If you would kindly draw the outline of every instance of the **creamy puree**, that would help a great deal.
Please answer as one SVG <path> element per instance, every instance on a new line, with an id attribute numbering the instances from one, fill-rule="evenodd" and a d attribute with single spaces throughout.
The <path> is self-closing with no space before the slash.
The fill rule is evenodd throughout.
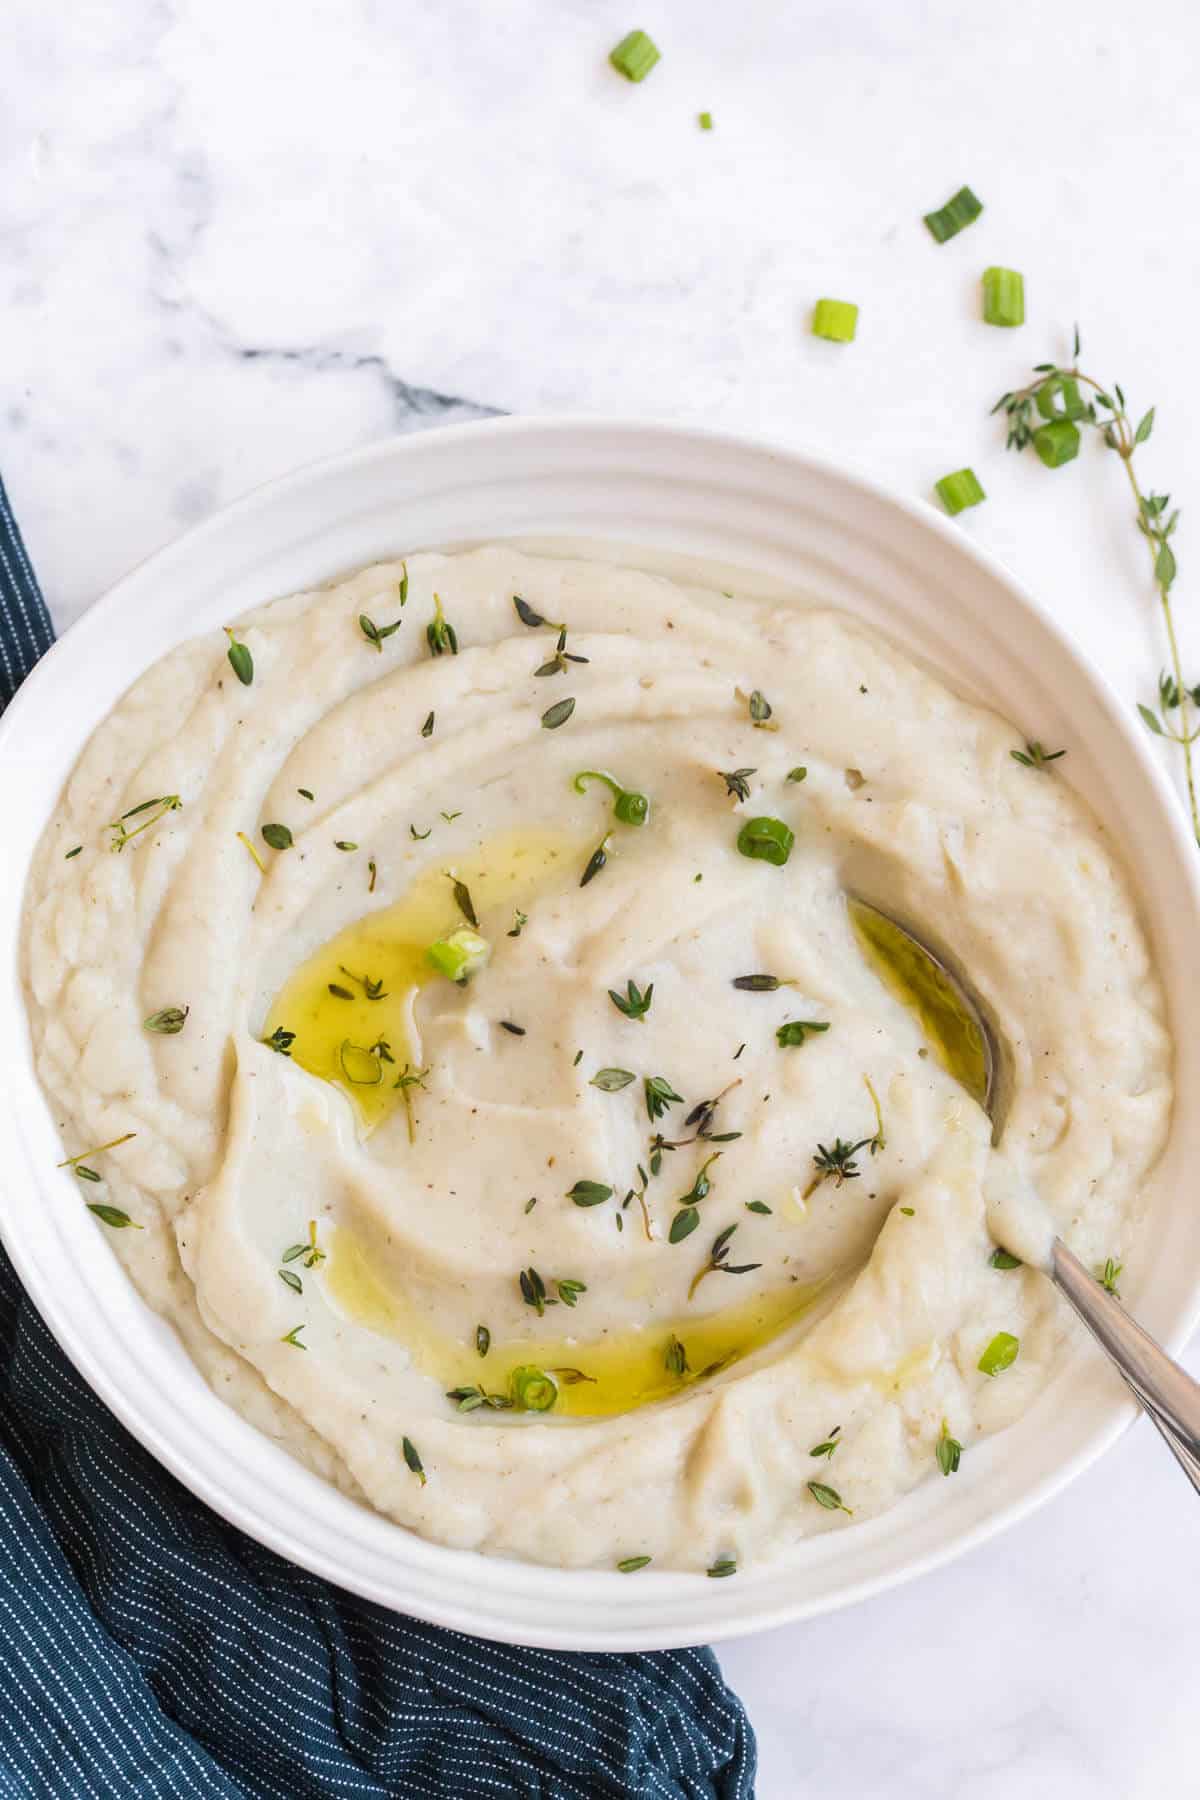
<path id="1" fill-rule="evenodd" d="M 1048 1380 L 1065 1328 L 1050 1286 L 1034 1268 L 993 1266 L 994 1230 L 1034 1258 L 1057 1229 L 1091 1267 L 1127 1257 L 1141 1183 L 1164 1142 L 1172 1096 L 1162 997 L 1123 872 L 1068 782 L 1069 758 L 1031 769 L 1013 758 L 1019 735 L 842 614 L 743 598 L 627 568 L 499 546 L 375 566 L 232 622 L 254 665 L 250 686 L 236 678 L 222 633 L 184 644 L 141 678 L 90 740 L 47 829 L 29 883 L 24 969 L 39 1070 L 69 1154 L 101 1178 L 79 1188 L 134 1281 L 229 1403 L 329 1480 L 430 1539 L 556 1564 L 609 1566 L 634 1556 L 690 1571 L 771 1558 L 799 1538 L 875 1515 L 941 1468 L 1020 1415 Z M 979 1044 L 952 1008 L 864 936 L 847 895 L 905 921 L 968 974 L 1007 1048 L 1000 1143 L 979 1103 Z M 616 816 L 614 791 L 588 770 L 649 801 L 642 823 Z M 742 828 L 767 817 L 750 835 L 786 862 L 743 854 Z"/>

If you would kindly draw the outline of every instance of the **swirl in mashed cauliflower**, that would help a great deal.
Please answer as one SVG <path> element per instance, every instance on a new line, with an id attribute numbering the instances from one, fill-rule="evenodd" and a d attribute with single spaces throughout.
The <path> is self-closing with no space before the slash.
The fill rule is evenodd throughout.
<path id="1" fill-rule="evenodd" d="M 1063 773 L 1017 762 L 1018 735 L 842 614 L 745 599 L 626 567 L 496 546 L 375 566 L 237 621 L 248 685 L 217 635 L 185 644 L 143 675 L 89 742 L 44 836 L 28 889 L 24 970 L 39 1072 L 70 1154 L 102 1176 L 84 1192 L 130 1274 L 228 1403 L 344 1490 L 434 1540 L 571 1567 L 641 1558 L 683 1570 L 776 1556 L 797 1539 L 876 1514 L 952 1460 L 1021 1414 L 1046 1382 L 1065 1329 L 1053 1292 L 1034 1267 L 995 1266 L 992 1227 L 1020 1202 L 1092 1265 L 1128 1250 L 1139 1188 L 1167 1133 L 1172 1088 L 1162 997 L 1125 877 Z M 982 1108 L 978 1039 L 870 934 L 880 914 L 903 921 L 968 974 L 1005 1053 L 1003 1131 Z"/>

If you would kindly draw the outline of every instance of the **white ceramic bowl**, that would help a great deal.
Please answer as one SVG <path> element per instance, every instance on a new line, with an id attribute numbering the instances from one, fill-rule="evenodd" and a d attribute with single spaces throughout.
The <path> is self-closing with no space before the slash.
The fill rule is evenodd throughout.
<path id="1" fill-rule="evenodd" d="M 204 1384 L 169 1329 L 141 1303 L 82 1204 L 33 1073 L 16 966 L 22 882 L 36 840 L 84 740 L 139 672 L 182 639 L 220 626 L 254 604 L 404 551 L 510 536 L 580 536 L 718 560 L 783 580 L 801 597 L 846 607 L 1047 743 L 1071 747 L 1063 773 L 1087 798 L 1125 855 L 1169 994 L 1190 992 L 1200 910 L 1196 860 L 1180 816 L 1129 712 L 1033 600 L 946 520 L 819 460 L 720 435 L 643 424 L 552 420 L 484 422 L 392 441 L 313 467 L 250 496 L 158 554 L 115 586 L 44 659 L 0 724 L 0 834 L 6 877 L 0 897 L 0 1231 L 24 1282 L 62 1346 L 104 1401 L 163 1464 L 227 1519 L 289 1558 L 359 1594 L 431 1621 L 498 1639 L 583 1650 L 651 1649 L 725 1638 L 828 1610 L 940 1563 L 1030 1511 L 1100 1455 L 1134 1415 L 1098 1353 L 1082 1346 L 1022 1422 L 972 1451 L 955 1481 L 930 1480 L 884 1517 L 809 1540 L 786 1563 L 744 1568 L 732 1582 L 668 1573 L 559 1572 L 432 1546 L 340 1496 L 235 1415 Z M 1200 1154 L 1200 1035 L 1176 1017 L 1179 1101 L 1170 1144 L 1147 1197 L 1147 1224 L 1132 1262 L 1126 1297 L 1149 1328 L 1178 1350 L 1200 1313 L 1200 1211 L 1188 1200 Z"/>

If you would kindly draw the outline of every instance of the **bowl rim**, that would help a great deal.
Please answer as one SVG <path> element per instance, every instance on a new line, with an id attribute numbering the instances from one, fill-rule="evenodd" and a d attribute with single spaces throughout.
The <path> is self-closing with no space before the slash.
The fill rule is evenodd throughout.
<path id="1" fill-rule="evenodd" d="M 387 438 L 307 463 L 257 486 L 137 563 L 107 589 L 42 657 L 0 719 L 0 760 L 29 724 L 33 730 L 61 663 L 80 656 L 119 619 L 132 583 L 181 556 L 197 555 L 268 506 L 297 498 L 330 478 L 394 462 L 419 462 L 433 444 L 443 452 L 484 443 L 617 437 L 768 457 L 892 511 L 946 544 L 1004 591 L 1018 616 L 1023 612 L 1056 644 L 1080 679 L 1106 701 L 1104 730 L 1116 730 L 1152 795 L 1170 848 L 1171 879 L 1192 916 L 1200 922 L 1200 870 L 1176 791 L 1127 716 L 1127 703 L 1050 611 L 999 560 L 926 502 L 905 495 L 819 451 L 782 444 L 759 434 L 639 418 L 567 415 L 492 417 Z M 1099 1459 L 1138 1415 L 1133 1401 L 1114 1397 L 1104 1423 L 1071 1455 L 1008 1501 L 906 1563 L 843 1582 L 836 1594 L 764 1599 L 748 1613 L 731 1616 L 707 1609 L 702 1618 L 633 1629 L 601 1625 L 574 1616 L 570 1623 L 511 1625 L 440 1597 L 394 1597 L 344 1555 L 299 1537 L 289 1521 L 263 1508 L 256 1484 L 239 1470 L 212 1471 L 189 1456 L 131 1384 L 124 1384 L 94 1362 L 83 1332 L 12 1221 L 11 1182 L 0 1193 L 0 1237 L 32 1302 L 71 1362 L 125 1428 L 175 1477 L 223 1518 L 283 1557 L 353 1593 L 436 1624 L 502 1642 L 573 1651 L 654 1650 L 745 1636 L 849 1605 L 947 1563 L 1036 1510 Z M 413 1559 L 431 1570 L 446 1556 L 537 1577 L 569 1574 L 580 1593 L 593 1586 L 598 1612 L 622 1578 L 612 1571 L 549 1570 L 429 1543 L 369 1513 L 413 1545 Z M 47 1179 L 30 1155 L 8 1081 L 0 1105 L 0 1165 L 21 1167 L 35 1185 Z M 1189 1301 L 1162 1340 L 1176 1354 L 1200 1320 L 1200 1273 L 1196 1274 Z M 648 1571 L 666 1614 L 673 1594 L 703 1577 Z M 8 1050 L 20 1043 L 33 1082 L 27 1018 L 20 1006 Z M 13 951 L 19 955 L 21 903 L 17 904 Z M 157 652 L 131 668 L 130 681 L 156 658 Z M 882 1516 L 893 1520 L 913 1495 Z M 854 1527 L 855 1533 L 869 1533 L 876 1520 Z M 77 756 L 92 727 L 74 743 Z M 302 1471 L 323 1490 L 331 1485 Z M 27 868 L 18 868 L 22 896 Z"/>

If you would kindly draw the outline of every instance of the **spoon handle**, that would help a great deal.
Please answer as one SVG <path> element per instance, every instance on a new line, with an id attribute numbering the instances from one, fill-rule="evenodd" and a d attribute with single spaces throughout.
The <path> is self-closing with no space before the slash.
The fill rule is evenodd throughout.
<path id="1" fill-rule="evenodd" d="M 1095 1279 L 1060 1239 L 1054 1241 L 1051 1272 L 1055 1283 L 1110 1358 L 1137 1399 L 1156 1423 L 1200 1492 L 1196 1471 L 1200 1468 L 1200 1385 L 1166 1354 Z"/>

